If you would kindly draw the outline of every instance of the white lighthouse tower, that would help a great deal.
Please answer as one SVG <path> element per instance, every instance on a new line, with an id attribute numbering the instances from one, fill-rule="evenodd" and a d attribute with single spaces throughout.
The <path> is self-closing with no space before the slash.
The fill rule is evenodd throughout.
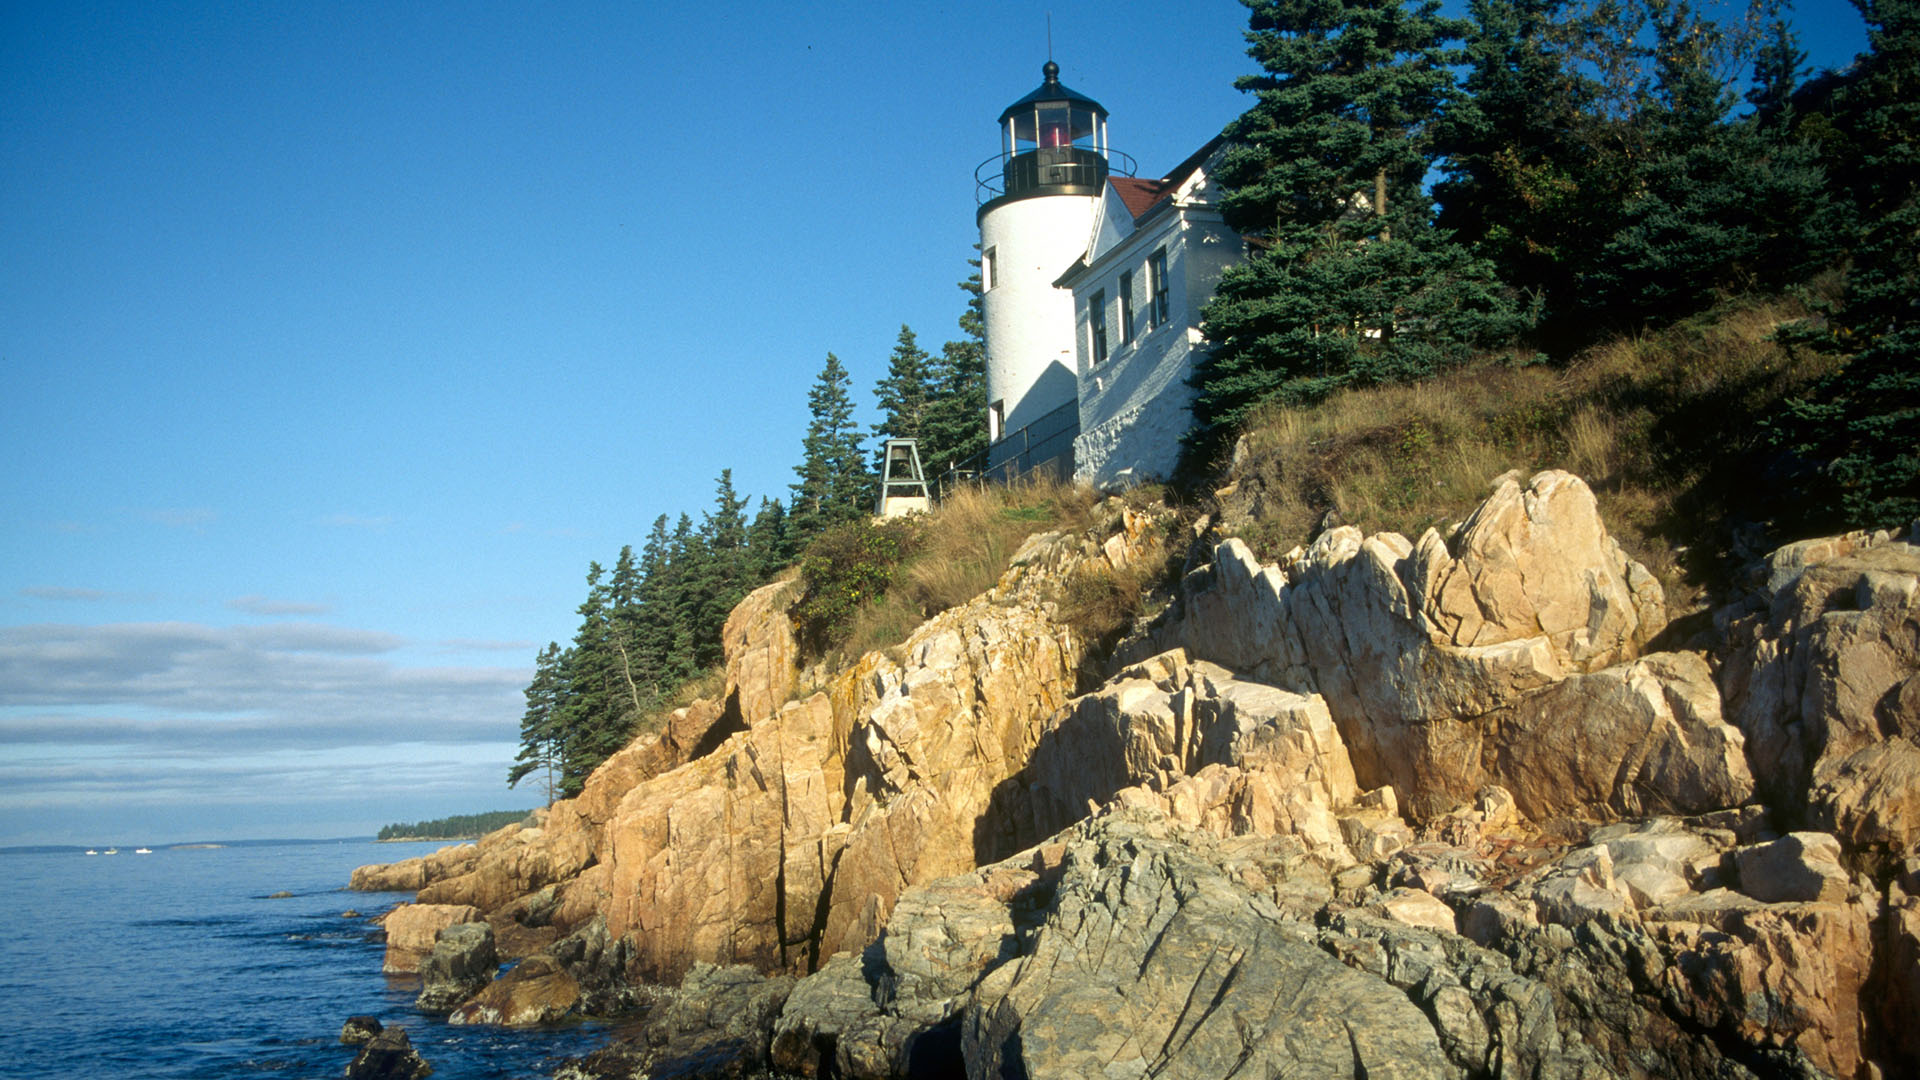
<path id="1" fill-rule="evenodd" d="M 1050 60 L 1043 67 L 1044 84 L 1008 107 L 1000 117 L 1002 151 L 975 170 L 981 201 L 977 216 L 981 240 L 990 444 L 987 467 L 1006 476 L 1049 464 L 1070 476 L 1073 438 L 1078 432 L 1076 388 L 1076 328 L 1073 294 L 1053 284 L 1087 249 L 1094 216 L 1110 169 L 1105 110 L 1099 103 L 1062 85 L 1058 65 Z"/>

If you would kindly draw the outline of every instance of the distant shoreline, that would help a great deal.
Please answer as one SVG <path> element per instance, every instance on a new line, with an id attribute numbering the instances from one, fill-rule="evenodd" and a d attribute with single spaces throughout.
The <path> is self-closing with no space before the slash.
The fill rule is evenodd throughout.
<path id="1" fill-rule="evenodd" d="M 419 836 L 393 837 L 376 840 L 376 843 L 406 843 L 427 842 L 474 841 L 480 839 L 483 834 L 464 834 L 455 836 Z"/>

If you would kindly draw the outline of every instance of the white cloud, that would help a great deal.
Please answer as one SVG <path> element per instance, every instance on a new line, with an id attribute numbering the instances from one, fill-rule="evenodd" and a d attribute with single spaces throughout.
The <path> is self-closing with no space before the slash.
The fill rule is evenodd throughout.
<path id="1" fill-rule="evenodd" d="M 359 529 L 374 531 L 382 531 L 394 522 L 391 516 L 372 516 L 338 513 L 325 516 L 319 519 L 319 523 L 327 527 Z"/>
<path id="2" fill-rule="evenodd" d="M 474 639 L 448 639 L 439 643 L 442 649 L 448 651 L 513 652 L 536 652 L 536 645 L 529 641 L 513 641 Z"/>
<path id="3" fill-rule="evenodd" d="M 267 616 L 306 615 L 318 615 L 330 613 L 330 605 L 274 599 L 256 594 L 248 594 L 228 601 L 227 608 L 249 614 Z"/>
<path id="4" fill-rule="evenodd" d="M 87 602 L 95 602 L 107 600 L 110 594 L 102 590 L 85 588 L 76 588 L 49 586 L 27 586 L 19 590 L 20 595 L 36 599 Z"/>
<path id="5" fill-rule="evenodd" d="M 191 529 L 197 531 L 218 519 L 218 512 L 210 508 L 202 507 L 192 508 L 156 508 L 142 511 L 140 515 L 152 522 L 171 528 Z"/>

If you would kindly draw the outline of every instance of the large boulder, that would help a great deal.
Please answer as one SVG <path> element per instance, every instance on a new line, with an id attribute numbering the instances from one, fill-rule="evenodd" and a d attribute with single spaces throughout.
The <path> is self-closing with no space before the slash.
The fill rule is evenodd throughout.
<path id="1" fill-rule="evenodd" d="M 421 963 L 433 950 L 441 931 L 452 925 L 478 921 L 482 915 L 476 907 L 463 904 L 399 904 L 382 919 L 386 940 L 386 947 L 382 970 L 389 974 L 411 974 L 418 971 Z"/>
<path id="2" fill-rule="evenodd" d="M 1850 842 L 1894 855 L 1911 846 L 1920 828 L 1912 813 L 1913 746 L 1920 743 L 1920 549 L 1914 543 L 1852 535 L 1785 546 L 1770 557 L 1765 585 L 1716 616 L 1732 648 L 1720 678 L 1728 717 L 1743 730 L 1756 776 L 1769 803 L 1797 816 L 1813 796 L 1812 818 L 1847 836 Z"/>
<path id="3" fill-rule="evenodd" d="M 695 963 L 748 964 L 766 971 L 803 969 L 815 910 L 832 862 L 821 838 L 837 815 L 841 787 L 828 753 L 833 730 L 833 710 L 824 695 L 790 704 L 753 729 L 735 734 L 712 753 L 630 790 L 608 827 L 606 926 L 610 934 L 634 944 L 633 973 L 649 981 L 670 985 L 679 982 Z"/>
<path id="4" fill-rule="evenodd" d="M 434 1071 L 413 1047 L 406 1029 L 392 1026 L 379 1032 L 363 1045 L 345 1071 L 346 1080 L 419 1080 Z"/>
<path id="5" fill-rule="evenodd" d="M 1606 1076 L 1590 1053 L 1563 1045 L 1550 994 L 1512 972 L 1503 959 L 1450 934 L 1344 915 L 1323 930 L 1274 902 L 1293 878 L 1315 876 L 1317 861 L 1287 837 L 1221 837 L 1185 829 L 1148 809 L 1105 812 L 1014 858 L 906 891 L 865 954 L 841 954 L 795 988 L 774 1030 L 773 1061 L 796 1074 L 870 1078 L 957 1074 L 988 1077 L 1327 1075 L 1426 1076 L 1493 1075 Z"/>
<path id="6" fill-rule="evenodd" d="M 1047 721 L 1077 693 L 1090 642 L 1054 618 L 1062 585 L 1085 566 L 1115 567 L 1158 557 L 1158 533 L 1129 511 L 1120 545 L 1098 544 L 1084 537 L 1043 534 L 1028 539 L 994 589 L 921 625 L 900 650 L 900 659 L 871 653 L 833 685 L 838 730 L 846 732 L 848 796 L 843 831 L 831 830 L 826 840 L 839 848 L 819 947 L 821 955 L 856 950 L 876 936 L 895 899 L 912 886 L 955 874 L 1019 849 L 1026 836 L 1018 815 L 1004 812 Z"/>
<path id="7" fill-rule="evenodd" d="M 1132 667 L 1094 693 L 1078 698 L 1047 722 L 1024 774 L 1024 796 L 1032 819 L 1029 841 L 1054 834 L 1129 788 L 1144 785 L 1152 790 L 1128 795 L 1135 802 L 1161 795 L 1161 805 L 1177 819 L 1222 833 L 1292 833 L 1328 849 L 1335 859 L 1346 859 L 1335 816 L 1360 796 L 1347 751 L 1322 699 L 1242 679 L 1208 662 L 1190 663 L 1178 649 Z"/>
<path id="8" fill-rule="evenodd" d="M 481 847 L 475 844 L 456 844 L 425 855 L 389 864 L 374 864 L 355 868 L 350 877 L 349 888 L 356 891 L 415 891 L 432 882 L 443 880 L 464 873 L 480 857 Z M 500 832 L 511 833 L 519 830 L 520 824 L 508 825 Z"/>
<path id="9" fill-rule="evenodd" d="M 455 924 L 442 930 L 431 953 L 420 964 L 422 988 L 416 1000 L 416 1007 L 426 1013 L 445 1014 L 492 982 L 500 967 L 491 927 L 483 922 Z"/>
<path id="10" fill-rule="evenodd" d="M 579 984 L 563 966 L 549 956 L 537 955 L 525 959 L 501 976 L 461 1001 L 448 1015 L 448 1022 L 455 1025 L 478 1024 L 524 1027 L 555 1023 L 575 1012 L 581 997 Z"/>
<path id="11" fill-rule="evenodd" d="M 788 613 L 804 589 L 801 580 L 794 578 L 766 585 L 752 592 L 731 611 L 722 629 L 722 644 L 726 662 L 724 710 L 746 728 L 771 716 L 792 697 L 798 678 L 798 650 Z"/>
<path id="12" fill-rule="evenodd" d="M 1194 656 L 1217 662 L 1247 678 L 1323 698 L 1342 735 L 1362 787 L 1393 786 L 1416 818 L 1431 818 L 1463 804 L 1487 783 L 1516 787 L 1485 740 L 1497 711 L 1521 709 L 1527 698 L 1568 678 L 1632 661 L 1666 622 L 1661 589 L 1644 567 L 1628 558 L 1602 528 L 1591 492 L 1579 479 L 1563 472 L 1542 472 L 1524 486 L 1509 474 L 1449 540 L 1431 529 L 1415 544 L 1392 532 L 1368 537 L 1351 527 L 1331 529 L 1282 568 L 1262 566 L 1242 542 L 1230 539 L 1214 548 L 1212 562 L 1187 574 L 1178 611 L 1152 638 L 1153 647 L 1185 646 Z M 1592 810 L 1603 813 L 1618 793 L 1609 790 Z"/>

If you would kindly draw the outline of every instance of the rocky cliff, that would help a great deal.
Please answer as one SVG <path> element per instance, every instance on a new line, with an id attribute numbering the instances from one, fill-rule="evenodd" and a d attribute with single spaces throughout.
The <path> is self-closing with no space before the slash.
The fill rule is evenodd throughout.
<path id="1" fill-rule="evenodd" d="M 1238 540 L 1197 531 L 1168 607 L 1109 654 L 1062 617 L 1062 592 L 1076 573 L 1167 560 L 1172 515 L 1111 504 L 1090 533 L 1034 537 L 995 588 L 802 694 L 786 612 L 795 587 L 777 583 L 751 595 L 728 621 L 725 700 L 697 703 L 603 765 L 579 797 L 471 846 L 355 874 L 355 887 L 417 888 L 420 907 L 389 918 L 396 929 L 484 919 L 504 955 L 528 958 L 453 1016 L 479 1022 L 536 1022 L 652 1001 L 644 1036 L 570 1067 L 573 1076 L 738 1075 L 757 1068 L 807 1076 L 1892 1076 L 1920 1071 L 1920 732 L 1920 550 L 1913 537 L 1853 536 L 1782 548 L 1705 634 L 1677 643 L 1657 581 L 1608 537 L 1584 483 L 1555 472 L 1505 478 L 1459 527 L 1413 540 L 1338 527 L 1270 567 Z M 400 968 L 435 947 L 412 928 L 390 942 Z"/>

